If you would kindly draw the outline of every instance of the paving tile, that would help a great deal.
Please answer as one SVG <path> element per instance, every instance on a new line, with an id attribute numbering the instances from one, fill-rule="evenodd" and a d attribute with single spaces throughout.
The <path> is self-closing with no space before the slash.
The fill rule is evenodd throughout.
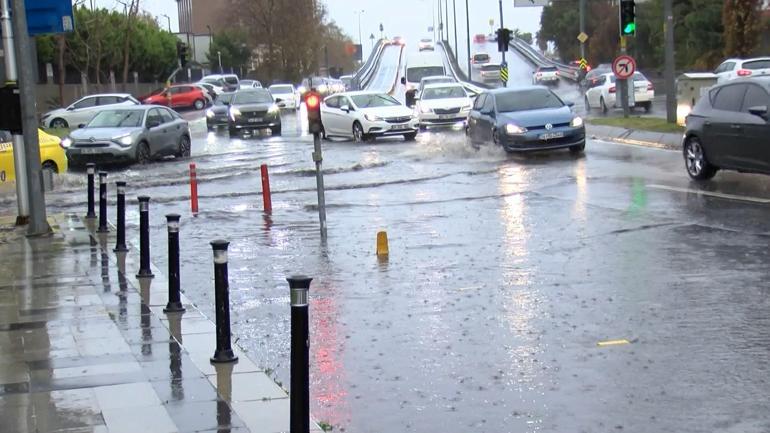
<path id="1" fill-rule="evenodd" d="M 36 431 L 45 432 L 73 428 L 103 425 L 104 421 L 98 407 L 93 391 L 89 389 L 79 389 L 36 393 L 32 395 L 34 408 Z"/>
<path id="2" fill-rule="evenodd" d="M 180 431 L 223 430 L 235 427 L 245 427 L 244 422 L 232 410 L 228 403 L 223 400 L 189 403 L 182 405 L 172 405 L 166 406 L 166 409 Z"/>
<path id="3" fill-rule="evenodd" d="M 0 398 L 0 418 L 1 422 L 0 431 L 18 433 L 31 433 L 36 431 L 34 424 L 34 419 L 32 416 L 34 412 L 31 403 L 27 398 L 26 404 L 10 405 L 4 405 L 3 401 L 9 397 L 16 397 L 14 396 L 4 396 Z"/>
<path id="4" fill-rule="evenodd" d="M 138 362 L 129 359 L 128 362 L 100 364 L 77 366 L 53 369 L 50 376 L 53 379 L 64 379 L 82 377 L 104 375 L 130 373 L 137 373 L 141 372 L 141 368 Z"/>
<path id="5" fill-rule="evenodd" d="M 136 359 L 142 362 L 147 362 L 165 360 L 170 361 L 174 358 L 179 358 L 184 351 L 179 343 L 173 340 L 167 340 L 162 342 L 154 342 L 134 344 L 130 346 L 132 352 Z"/>
<path id="6" fill-rule="evenodd" d="M 289 431 L 289 416 L 290 408 L 287 400 L 268 400 L 264 401 L 235 402 L 231 405 L 235 411 L 251 431 L 263 433 L 277 433 Z"/>
<path id="7" fill-rule="evenodd" d="M 206 375 L 213 375 L 217 374 L 217 367 L 210 362 L 210 359 L 214 352 L 213 347 L 211 352 L 201 352 L 189 353 L 190 358 L 196 367 Z M 243 354 L 236 351 L 236 353 L 239 357 L 238 361 L 233 366 L 233 373 L 257 372 L 258 371 L 263 371 L 255 365 L 250 359 Z"/>
<path id="8" fill-rule="evenodd" d="M 77 342 L 77 345 L 79 353 L 84 356 L 95 356 L 109 354 L 130 354 L 131 350 L 128 344 L 121 338 L 95 338 Z"/>
<path id="9" fill-rule="evenodd" d="M 263 372 L 252 372 L 250 373 L 242 373 L 232 374 L 230 378 L 224 378 L 230 381 L 231 393 L 230 399 L 235 402 L 260 400 L 269 399 L 283 399 L 288 398 L 287 393 Z M 219 375 L 212 375 L 207 377 L 215 387 L 218 385 Z"/>
<path id="10" fill-rule="evenodd" d="M 138 433 L 142 432 L 163 433 L 173 433 L 177 432 L 177 428 L 166 410 L 163 406 L 152 406 L 148 407 L 140 407 L 103 410 L 102 413 L 106 425 L 110 433 Z"/>
<path id="11" fill-rule="evenodd" d="M 29 370 L 27 364 L 23 362 L 16 362 L 12 363 L 8 363 L 0 365 L 0 385 L 13 383 L 28 382 L 30 379 Z"/>
<path id="12" fill-rule="evenodd" d="M 156 406 L 161 405 L 161 401 L 158 397 L 152 385 L 148 382 L 141 382 L 137 383 L 125 384 L 111 386 L 97 387 L 93 389 L 98 403 L 102 411 L 114 409 L 120 409 L 141 407 Z"/>
<path id="13" fill-rule="evenodd" d="M 191 402 L 212 401 L 217 400 L 218 396 L 217 392 L 213 385 L 204 377 L 195 377 L 191 378 L 185 377 L 180 377 L 172 380 L 153 381 L 151 383 L 157 395 L 163 403 L 169 405 L 186 404 Z"/>
<path id="14" fill-rule="evenodd" d="M 140 362 L 142 369 L 142 373 L 145 379 L 151 381 L 161 381 L 172 380 L 182 378 L 186 379 L 197 378 L 202 378 L 206 376 L 199 370 L 188 355 L 183 353 L 179 358 L 168 360 L 162 360 L 147 362 Z"/>

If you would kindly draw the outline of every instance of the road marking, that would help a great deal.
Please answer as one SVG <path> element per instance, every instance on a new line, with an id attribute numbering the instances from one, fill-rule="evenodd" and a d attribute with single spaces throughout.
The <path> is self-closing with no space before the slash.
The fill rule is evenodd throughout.
<path id="1" fill-rule="evenodd" d="M 770 203 L 770 199 L 757 197 L 745 196 L 731 194 L 707 191 L 685 188 L 654 184 L 648 184 L 649 188 L 665 190 L 684 193 L 689 193 L 725 199 L 732 200 L 752 202 L 753 203 L 766 204 Z"/>
<path id="2" fill-rule="evenodd" d="M 619 345 L 623 345 L 630 344 L 629 340 L 623 339 L 617 339 L 619 340 L 614 340 L 602 341 L 597 343 L 597 346 L 602 347 Z"/>

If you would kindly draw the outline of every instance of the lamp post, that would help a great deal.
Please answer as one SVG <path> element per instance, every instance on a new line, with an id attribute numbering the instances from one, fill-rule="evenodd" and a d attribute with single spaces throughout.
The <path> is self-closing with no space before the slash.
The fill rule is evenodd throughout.
<path id="1" fill-rule="evenodd" d="M 221 74 L 223 73 L 222 62 L 221 55 L 221 51 L 217 51 L 219 67 L 220 71 L 220 75 Z"/>
<path id="2" fill-rule="evenodd" d="M 361 16 L 365 11 L 366 10 L 362 10 L 358 11 L 358 10 L 354 12 L 358 15 L 358 25 L 359 41 L 359 45 L 362 45 L 362 41 L 361 24 Z"/>
<path id="3" fill-rule="evenodd" d="M 168 31 L 170 33 L 172 32 L 171 27 L 171 22 L 170 17 L 166 14 L 161 14 L 161 16 L 166 18 L 167 19 Z"/>

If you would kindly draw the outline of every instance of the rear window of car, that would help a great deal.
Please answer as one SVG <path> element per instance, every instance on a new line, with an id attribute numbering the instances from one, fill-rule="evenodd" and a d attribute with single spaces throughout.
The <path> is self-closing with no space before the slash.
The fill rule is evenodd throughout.
<path id="1" fill-rule="evenodd" d="M 274 93 L 284 94 L 293 93 L 293 89 L 291 86 L 285 85 L 273 85 L 275 86 L 270 86 L 269 90 Z"/>
<path id="2" fill-rule="evenodd" d="M 636 82 L 644 81 L 648 81 L 646 77 L 642 74 L 638 72 L 635 72 L 633 76 L 633 80 Z"/>
<path id="3" fill-rule="evenodd" d="M 225 82 L 229 84 L 234 84 L 234 85 L 239 83 L 237 76 L 225 76 L 224 79 Z"/>
<path id="4" fill-rule="evenodd" d="M 531 89 L 507 92 L 496 95 L 496 99 L 497 107 L 499 112 L 512 112 L 562 107 L 564 104 L 554 93 L 547 89 L 539 89 Z"/>
<path id="5" fill-rule="evenodd" d="M 554 72 L 558 70 L 556 67 L 541 67 L 537 69 L 539 70 L 537 71 L 544 72 Z"/>
<path id="6" fill-rule="evenodd" d="M 761 60 L 757 60 L 747 61 L 742 64 L 743 68 L 751 70 L 766 69 L 770 69 L 770 59 L 763 59 Z"/>
<path id="7" fill-rule="evenodd" d="M 500 65 L 486 65 L 482 67 L 483 72 L 484 71 L 499 71 L 500 69 Z"/>
<path id="8" fill-rule="evenodd" d="M 478 54 L 474 55 L 474 60 L 477 61 L 488 61 L 490 60 L 490 56 L 487 54 Z"/>
<path id="9" fill-rule="evenodd" d="M 273 102 L 273 98 L 268 91 L 242 91 L 235 93 L 232 104 L 251 104 L 266 103 Z"/>
<path id="10" fill-rule="evenodd" d="M 746 86 L 742 84 L 735 84 L 721 87 L 712 92 L 712 105 L 715 109 L 727 111 L 740 111 L 746 89 Z"/>

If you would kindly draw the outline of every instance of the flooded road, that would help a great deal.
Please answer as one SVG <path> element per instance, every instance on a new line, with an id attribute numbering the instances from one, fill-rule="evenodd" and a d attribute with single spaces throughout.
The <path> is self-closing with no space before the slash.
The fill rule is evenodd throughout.
<path id="1" fill-rule="evenodd" d="M 410 144 L 399 139 L 360 144 L 344 141 L 323 142 L 329 236 L 327 242 L 320 240 L 311 138 L 300 134 L 304 113 L 284 115 L 284 136 L 229 140 L 225 133 L 206 133 L 203 119 L 193 120 L 192 159 L 161 161 L 148 166 L 110 167 L 109 181 L 128 181 L 128 239 L 138 246 L 138 195 L 149 195 L 153 262 L 166 269 L 166 213 L 181 213 L 182 289 L 203 311 L 213 317 L 213 268 L 210 240 L 230 239 L 230 281 L 234 336 L 253 361 L 289 386 L 289 289 L 284 277 L 299 272 L 315 277 L 311 288 L 311 396 L 313 417 L 349 432 L 638 432 L 769 431 L 770 305 L 767 243 L 770 182 L 766 177 L 722 173 L 704 187 L 687 181 L 679 153 L 589 141 L 584 156 L 571 156 L 567 151 L 512 157 L 494 147 L 471 148 L 460 131 L 427 132 Z M 49 212 L 85 212 L 85 174 L 71 172 L 48 198 Z M 201 212 L 194 218 L 189 211 L 188 163 L 197 163 Z M 270 165 L 273 214 L 263 213 L 259 167 Z M 376 231 L 388 230 L 390 258 L 379 261 L 375 254 Z M 625 339 L 629 344 L 598 346 L 599 342 Z M 3 207 L 13 207 L 12 198 L 1 198 Z M 158 281 L 151 290 L 166 290 Z"/>

